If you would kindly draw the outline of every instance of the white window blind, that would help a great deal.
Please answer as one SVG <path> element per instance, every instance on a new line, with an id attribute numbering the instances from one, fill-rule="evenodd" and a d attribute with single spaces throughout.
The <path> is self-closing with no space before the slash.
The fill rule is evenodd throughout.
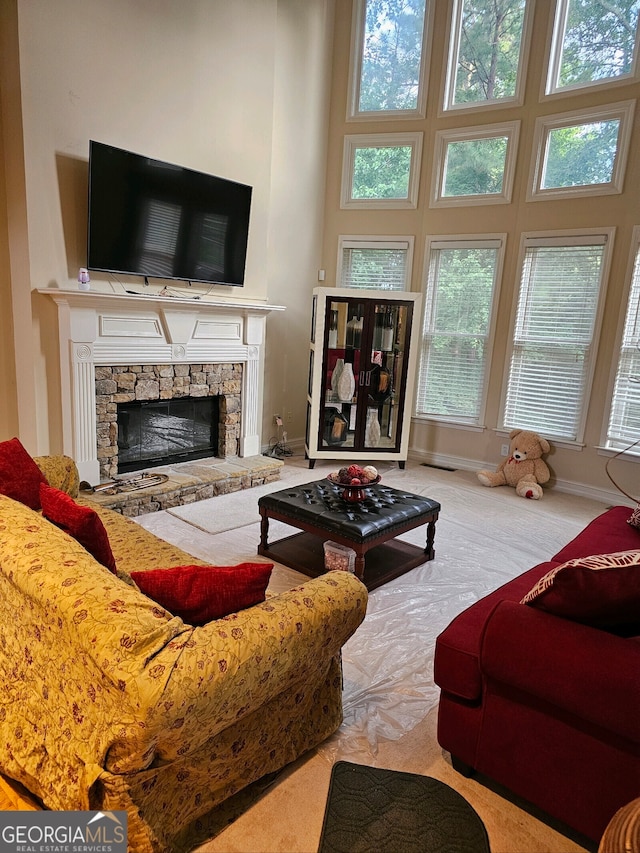
<path id="1" fill-rule="evenodd" d="M 563 244 L 557 237 L 530 241 L 526 245 L 515 325 L 503 420 L 504 428 L 522 428 L 537 431 L 544 435 L 574 441 L 580 439 L 593 357 L 593 345 L 602 277 L 606 237 L 588 237 Z"/>
<path id="2" fill-rule="evenodd" d="M 484 411 L 493 314 L 493 306 L 497 282 L 501 241 L 491 240 L 469 242 L 452 240 L 447 242 L 432 242 L 429 258 L 429 272 L 425 297 L 425 309 L 416 401 L 416 415 L 445 419 L 457 423 L 478 424 L 484 415 Z"/>
<path id="3" fill-rule="evenodd" d="M 616 375 L 607 434 L 607 446 L 613 449 L 622 450 L 640 441 L 640 236 L 635 248 L 636 254 Z M 638 447 L 633 449 L 638 453 Z"/>
<path id="4" fill-rule="evenodd" d="M 408 242 L 391 243 L 387 242 L 352 242 L 342 242 L 341 255 L 341 267 L 339 277 L 341 287 L 389 290 L 402 291 L 408 289 L 409 281 L 410 247 Z"/>

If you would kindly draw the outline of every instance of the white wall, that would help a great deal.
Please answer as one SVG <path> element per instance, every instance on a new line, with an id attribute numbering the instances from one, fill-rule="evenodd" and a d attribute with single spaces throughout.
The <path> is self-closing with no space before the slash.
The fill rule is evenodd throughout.
<path id="1" fill-rule="evenodd" d="M 31 290 L 44 287 L 75 287 L 78 266 L 85 265 L 87 165 L 90 138 L 249 184 L 254 187 L 245 289 L 220 287 L 216 295 L 291 305 L 285 324 L 296 328 L 313 283 L 319 255 L 328 77 L 333 0 L 105 0 L 17 0 Z M 55 311 L 44 296 L 32 295 L 38 453 L 58 450 L 61 442 L 60 396 Z M 293 429 L 303 433 L 304 387 L 298 392 L 301 371 L 293 369 L 294 400 L 284 402 L 280 380 L 285 368 L 281 329 L 272 330 L 268 319 L 267 364 L 270 370 L 265 389 L 265 420 L 268 425 L 274 406 L 297 412 Z M 96 273 L 93 286 L 99 288 L 104 286 Z"/>

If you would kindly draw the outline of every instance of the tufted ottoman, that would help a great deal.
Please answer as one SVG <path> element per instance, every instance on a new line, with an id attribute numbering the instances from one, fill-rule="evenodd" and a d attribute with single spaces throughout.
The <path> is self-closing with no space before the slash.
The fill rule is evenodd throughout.
<path id="1" fill-rule="evenodd" d="M 342 497 L 342 487 L 325 480 L 279 491 L 260 497 L 258 504 L 261 518 L 261 537 L 258 553 L 312 577 L 325 573 L 323 541 L 331 540 L 351 548 L 356 552 L 355 573 L 371 590 L 433 558 L 436 521 L 440 510 L 440 504 L 428 498 L 383 486 L 364 487 L 365 500 L 356 504 L 345 502 Z M 269 519 L 277 520 L 303 531 L 268 544 Z M 425 549 L 400 541 L 397 537 L 423 524 L 427 524 Z"/>

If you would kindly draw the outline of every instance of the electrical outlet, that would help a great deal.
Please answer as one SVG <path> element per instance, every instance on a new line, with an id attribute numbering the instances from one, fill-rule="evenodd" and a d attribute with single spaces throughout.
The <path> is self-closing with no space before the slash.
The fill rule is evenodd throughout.
<path id="1" fill-rule="evenodd" d="M 292 411 L 288 411 L 287 414 L 286 419 L 288 423 L 291 423 L 293 419 L 293 415 Z"/>
<path id="2" fill-rule="evenodd" d="M 282 419 L 280 415 L 278 414 L 274 414 L 273 416 L 274 424 L 278 426 L 282 426 Z"/>
<path id="3" fill-rule="evenodd" d="M 509 452 L 509 445 L 507 444 L 502 444 L 501 447 L 501 456 L 506 457 L 508 456 Z"/>

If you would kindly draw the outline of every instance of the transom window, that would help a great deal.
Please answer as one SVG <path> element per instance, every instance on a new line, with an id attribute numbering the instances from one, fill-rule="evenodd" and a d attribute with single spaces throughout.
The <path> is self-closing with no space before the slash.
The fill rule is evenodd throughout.
<path id="1" fill-rule="evenodd" d="M 530 29 L 529 25 L 533 4 L 524 0 L 454 0 L 449 51 L 449 60 L 445 85 L 444 110 L 452 110 L 521 103 Z"/>
<path id="2" fill-rule="evenodd" d="M 427 278 L 425 286 L 425 306 L 416 400 L 416 416 L 444 420 L 459 424 L 478 425 L 483 421 L 498 289 L 505 240 L 504 235 L 490 235 L 486 239 L 465 237 L 429 240 L 427 246 Z"/>
<path id="3" fill-rule="evenodd" d="M 339 240 L 337 281 L 339 287 L 404 291 L 410 289 L 414 237 L 359 237 L 341 236 Z"/>
<path id="4" fill-rule="evenodd" d="M 427 60 L 426 62 L 429 10 L 426 0 L 354 0 L 353 34 L 349 118 L 424 116 L 425 112 Z"/>
<path id="5" fill-rule="evenodd" d="M 506 429 L 519 428 L 534 430 L 545 436 L 575 442 L 581 441 L 594 361 L 600 312 L 612 233 L 612 228 L 603 233 L 552 237 L 532 236 L 524 239 L 521 280 L 512 340 L 501 426 Z"/>
<path id="6" fill-rule="evenodd" d="M 640 441 L 640 226 L 635 226 L 631 250 L 634 257 L 626 314 L 618 358 L 606 439 L 606 447 L 617 450 L 629 449 L 636 454 L 640 454 L 640 445 L 631 446 Z"/>
<path id="7" fill-rule="evenodd" d="M 613 3 L 606 0 L 558 0 L 551 46 L 546 93 L 550 94 L 624 80 L 636 76 L 638 71 L 638 27 L 640 11 L 640 0 L 617 0 Z"/>
<path id="8" fill-rule="evenodd" d="M 534 137 L 535 157 L 528 200 L 539 200 L 551 197 L 569 197 L 618 193 L 622 191 L 635 105 L 633 100 L 610 105 L 606 108 L 585 112 L 581 111 L 537 119 Z"/>
<path id="9" fill-rule="evenodd" d="M 423 133 L 411 133 L 346 135 L 344 145 L 341 202 L 341 208 L 417 208 Z"/>
<path id="10" fill-rule="evenodd" d="M 431 207 L 438 207 L 455 205 L 508 203 L 511 198 L 519 129 L 519 122 L 511 122 L 498 125 L 482 126 L 451 131 L 441 131 L 436 134 Z"/>

